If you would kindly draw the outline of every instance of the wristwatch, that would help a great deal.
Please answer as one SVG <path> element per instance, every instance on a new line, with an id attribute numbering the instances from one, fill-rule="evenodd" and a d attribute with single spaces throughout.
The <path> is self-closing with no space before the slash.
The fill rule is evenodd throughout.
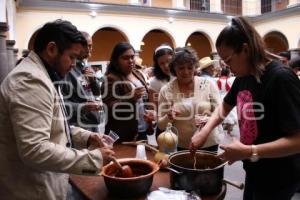
<path id="1" fill-rule="evenodd" d="M 257 146 L 255 145 L 251 145 L 251 154 L 250 161 L 253 162 L 257 162 L 259 159 L 258 151 L 257 150 Z"/>

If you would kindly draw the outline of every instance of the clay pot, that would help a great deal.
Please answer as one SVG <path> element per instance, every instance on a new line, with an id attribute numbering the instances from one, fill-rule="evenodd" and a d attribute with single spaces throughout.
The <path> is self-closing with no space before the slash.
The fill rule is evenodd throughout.
<path id="1" fill-rule="evenodd" d="M 101 174 L 104 178 L 105 183 L 108 190 L 111 195 L 125 197 L 131 197 L 143 195 L 147 193 L 150 189 L 153 181 L 153 177 L 155 173 L 159 170 L 159 166 L 153 162 L 148 160 L 144 160 L 132 158 L 128 158 L 124 159 L 118 159 L 121 165 L 127 165 L 131 168 L 133 173 L 133 177 L 124 178 L 116 176 L 118 171 L 118 167 L 113 163 L 107 164 L 109 165 L 104 166 Z"/>

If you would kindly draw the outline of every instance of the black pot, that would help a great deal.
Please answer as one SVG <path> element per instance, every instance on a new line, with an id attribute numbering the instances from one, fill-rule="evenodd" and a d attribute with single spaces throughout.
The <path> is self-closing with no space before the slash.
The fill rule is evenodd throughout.
<path id="1" fill-rule="evenodd" d="M 133 172 L 134 176 L 129 178 L 115 177 L 116 173 L 117 167 L 113 162 L 103 167 L 102 172 L 106 186 L 111 195 L 123 197 L 133 197 L 143 195 L 147 193 L 152 185 L 153 179 L 154 174 L 159 170 L 159 166 L 151 161 L 138 159 L 117 159 L 123 165 L 129 165 Z"/>
<path id="2" fill-rule="evenodd" d="M 170 165 L 170 169 L 171 173 L 170 178 L 171 188 L 176 189 L 190 191 L 194 191 L 200 195 L 205 196 L 213 195 L 217 194 L 221 192 L 224 174 L 224 167 L 226 163 L 218 157 L 214 153 L 203 151 L 197 151 L 195 155 L 196 157 L 196 166 L 194 169 L 194 158 L 187 149 L 186 151 L 181 151 L 171 154 L 168 161 Z"/>

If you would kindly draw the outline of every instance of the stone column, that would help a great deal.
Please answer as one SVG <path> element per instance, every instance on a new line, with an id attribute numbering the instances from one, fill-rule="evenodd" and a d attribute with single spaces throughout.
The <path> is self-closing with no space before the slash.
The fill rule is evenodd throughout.
<path id="1" fill-rule="evenodd" d="M 7 56 L 6 39 L 6 32 L 8 31 L 8 27 L 6 23 L 2 22 L 0 22 L 0 83 L 1 83 L 8 73 L 8 61 Z"/>
<path id="2" fill-rule="evenodd" d="M 212 60 L 218 60 L 219 62 L 218 62 L 214 64 L 215 70 L 219 71 L 218 72 L 218 74 L 220 74 L 222 66 L 220 64 L 220 58 L 219 54 L 216 52 L 211 52 L 210 57 Z"/>
<path id="3" fill-rule="evenodd" d="M 221 0 L 213 0 L 215 1 L 210 1 L 210 12 L 218 13 L 222 13 L 221 4 Z"/>
<path id="4" fill-rule="evenodd" d="M 189 9 L 189 6 L 185 5 L 185 1 L 183 0 L 172 0 L 172 7 L 176 9 Z M 189 4 L 189 0 L 188 3 L 186 4 Z"/>
<path id="5" fill-rule="evenodd" d="M 294 49 L 290 49 L 289 52 L 290 50 L 291 59 L 295 57 L 296 57 L 300 56 L 300 48 L 296 48 Z"/>
<path id="6" fill-rule="evenodd" d="M 244 15 L 251 16 L 260 15 L 261 13 L 261 0 L 245 0 L 243 1 L 242 10 L 242 14 Z"/>
<path id="7" fill-rule="evenodd" d="M 134 5 L 141 5 L 146 6 L 144 5 L 148 6 L 151 6 L 151 0 L 129 0 L 128 3 Z"/>
<path id="8" fill-rule="evenodd" d="M 139 0 L 129 0 L 129 2 L 127 3 L 135 5 L 140 5 L 140 4 Z"/>
<path id="9" fill-rule="evenodd" d="M 210 56 L 211 58 L 211 59 L 215 60 L 219 60 L 220 58 L 218 53 L 216 52 L 211 52 Z"/>
<path id="10" fill-rule="evenodd" d="M 15 66 L 14 50 L 13 46 L 15 45 L 15 40 L 7 40 L 6 43 L 7 47 L 7 51 L 8 67 L 8 74 Z"/>
<path id="11" fill-rule="evenodd" d="M 18 54 L 19 50 L 16 48 L 13 49 L 14 56 L 14 60 L 15 62 L 14 62 L 16 66 L 16 63 L 18 60 Z"/>
<path id="12" fill-rule="evenodd" d="M 139 57 L 141 52 L 143 51 L 139 49 L 140 50 L 135 50 L 135 56 L 138 57 Z"/>
<path id="13" fill-rule="evenodd" d="M 0 0 L 0 22 L 7 22 L 7 20 L 6 13 L 7 15 L 6 11 L 7 9 L 6 2 L 8 0 Z"/>

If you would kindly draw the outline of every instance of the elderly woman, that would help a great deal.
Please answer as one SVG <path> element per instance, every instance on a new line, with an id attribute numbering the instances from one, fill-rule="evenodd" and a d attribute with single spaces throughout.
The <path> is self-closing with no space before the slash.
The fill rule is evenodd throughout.
<path id="1" fill-rule="evenodd" d="M 164 130 L 170 121 L 178 130 L 179 134 L 178 149 L 187 149 L 189 146 L 190 139 L 197 130 L 195 120 L 195 116 L 200 115 L 209 117 L 219 103 L 219 96 L 218 92 L 211 82 L 206 79 L 196 76 L 195 75 L 195 71 L 198 66 L 198 58 L 194 50 L 190 48 L 182 48 L 176 52 L 169 66 L 171 72 L 176 78 L 171 81 L 161 89 L 158 102 L 159 106 L 158 113 L 159 118 L 158 121 L 158 127 L 162 130 Z M 217 130 L 215 128 L 204 146 L 206 150 L 217 151 L 218 146 L 217 143 Z"/>
<path id="2" fill-rule="evenodd" d="M 146 139 L 147 122 L 146 124 L 143 117 L 145 113 L 143 96 L 147 96 L 147 86 L 142 74 L 137 70 L 135 68 L 135 62 L 134 58 L 135 54 L 134 48 L 128 43 L 119 43 L 114 47 L 108 67 L 105 76 L 105 80 L 101 88 L 103 101 L 104 105 L 107 109 L 108 120 L 105 129 L 106 134 L 111 130 L 116 132 L 120 137 L 119 141 L 130 141 L 136 139 Z"/>
<path id="3" fill-rule="evenodd" d="M 201 131 L 194 135 L 191 141 L 191 149 L 197 148 L 204 144 L 207 138 L 210 138 L 210 133 L 228 114 L 235 106 L 237 107 L 240 131 L 240 141 L 236 140 L 227 145 L 219 145 L 225 152 L 220 156 L 232 163 L 238 160 L 243 160 L 246 177 L 244 195 L 244 200 L 263 200 L 267 199 L 278 200 L 284 200 L 291 199 L 296 190 L 300 187 L 300 119 L 299 115 L 300 111 L 300 81 L 294 73 L 280 62 L 270 59 L 267 55 L 265 51 L 262 39 L 252 25 L 244 17 L 236 17 L 232 19 L 232 24 L 224 28 L 219 35 L 216 42 L 217 50 L 220 56 L 236 76 L 236 78 L 230 90 L 216 111 Z"/>

